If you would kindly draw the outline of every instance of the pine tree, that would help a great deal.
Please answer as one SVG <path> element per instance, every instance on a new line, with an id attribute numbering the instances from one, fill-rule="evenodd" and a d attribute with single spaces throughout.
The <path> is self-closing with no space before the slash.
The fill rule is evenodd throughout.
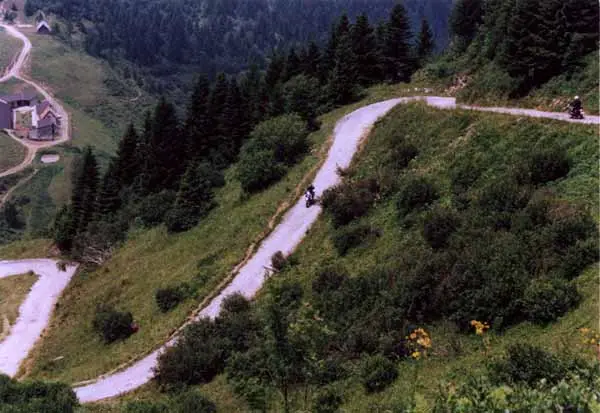
<path id="1" fill-rule="evenodd" d="M 434 47 L 434 43 L 433 34 L 427 20 L 423 18 L 421 25 L 417 46 L 417 52 L 418 66 L 422 68 L 432 54 Z"/>
<path id="2" fill-rule="evenodd" d="M 565 32 L 564 43 L 563 67 L 569 70 L 577 68 L 581 57 L 598 49 L 599 36 L 598 23 L 600 16 L 600 6 L 597 0 L 564 0 L 560 17 L 564 19 Z"/>
<path id="3" fill-rule="evenodd" d="M 300 60 L 296 52 L 294 47 L 292 47 L 289 52 L 286 59 L 285 64 L 285 68 L 281 77 L 281 82 L 284 83 L 293 77 L 301 73 L 302 69 Z"/>
<path id="4" fill-rule="evenodd" d="M 392 10 L 389 21 L 386 26 L 384 41 L 384 65 L 385 75 L 387 80 L 395 83 L 401 81 L 408 82 L 414 66 L 412 60 L 410 42 L 412 35 L 410 29 L 410 24 L 405 9 L 401 4 L 397 4 Z"/>
<path id="5" fill-rule="evenodd" d="M 128 186 L 132 184 L 139 173 L 139 165 L 136 161 L 138 142 L 138 134 L 133 124 L 129 124 L 126 132 L 119 144 L 115 166 L 116 170 L 116 174 L 122 186 Z"/>
<path id="6" fill-rule="evenodd" d="M 336 54 L 336 64 L 330 76 L 330 80 L 328 86 L 329 97 L 333 104 L 338 105 L 342 105 L 351 102 L 357 98 L 357 81 L 356 58 L 353 52 L 350 36 L 346 34 L 339 39 L 338 48 Z"/>
<path id="7" fill-rule="evenodd" d="M 361 14 L 357 19 L 350 31 L 350 36 L 352 43 L 352 48 L 353 52 L 356 57 L 357 77 L 358 83 L 364 86 L 367 86 L 381 80 L 381 71 L 379 50 L 373 28 L 370 25 L 366 14 Z"/>
<path id="8" fill-rule="evenodd" d="M 102 179 L 102 182 L 98 196 L 96 209 L 98 217 L 100 219 L 108 217 L 117 212 L 121 205 L 120 192 L 122 188 L 121 184 L 121 180 L 118 173 L 117 161 L 113 160 L 110 163 L 108 168 Z"/>
<path id="9" fill-rule="evenodd" d="M 187 114 L 184 131 L 188 156 L 188 160 L 197 159 L 201 158 L 206 159 L 208 156 L 210 141 L 209 143 L 210 123 L 208 117 L 208 108 L 210 93 L 210 85 L 208 80 L 205 76 L 201 75 L 198 79 L 195 85 L 190 102 L 187 109 Z"/>
<path id="10" fill-rule="evenodd" d="M 317 79 L 319 78 L 319 73 L 321 62 L 321 51 L 318 45 L 313 41 L 311 41 L 303 54 L 303 57 L 301 61 L 301 66 L 303 73 L 310 77 Z"/>
<path id="11" fill-rule="evenodd" d="M 72 208 L 66 205 L 64 205 L 58 212 L 56 216 L 53 228 L 54 236 L 54 240 L 58 248 L 63 252 L 70 252 L 72 248 L 75 235 L 74 221 L 72 210 Z"/>
<path id="12" fill-rule="evenodd" d="M 450 19 L 450 28 L 453 35 L 463 39 L 468 44 L 475 36 L 478 27 L 483 21 L 483 0 L 457 0 L 452 11 Z"/>
<path id="13" fill-rule="evenodd" d="M 72 217 L 72 221 L 71 225 L 76 236 L 84 232 L 95 213 L 97 189 L 98 189 L 98 165 L 90 146 L 85 148 L 82 159 L 76 171 L 75 176 L 71 202 Z"/>
<path id="14" fill-rule="evenodd" d="M 229 83 L 224 73 L 219 73 L 212 89 L 210 96 L 208 110 L 208 121 L 215 125 L 210 135 L 209 144 L 210 157 L 215 163 L 221 167 L 225 166 L 226 153 L 219 152 L 227 147 L 226 141 L 227 141 L 225 125 L 223 121 L 224 112 L 228 94 Z"/>
<path id="15" fill-rule="evenodd" d="M 213 167 L 207 163 L 203 163 L 199 165 L 189 165 L 181 181 L 174 207 L 168 214 L 166 218 L 167 229 L 172 232 L 178 232 L 190 229 L 198 223 L 200 218 L 206 214 L 213 205 L 213 194 L 211 176 L 214 175 Z"/>
<path id="16" fill-rule="evenodd" d="M 339 44 L 341 38 L 347 35 L 350 31 L 350 23 L 347 15 L 343 14 L 337 24 L 333 26 L 330 32 L 330 37 L 323 56 L 319 77 L 322 84 L 328 82 L 336 65 L 337 59 L 337 52 Z"/>
<path id="17" fill-rule="evenodd" d="M 139 195 L 144 196 L 150 193 L 150 182 L 153 166 L 155 162 L 153 158 L 153 153 L 151 149 L 152 129 L 152 114 L 148 110 L 145 114 L 143 129 L 142 133 L 138 140 L 136 155 L 136 162 L 139 167 L 139 173 L 134 182 L 133 188 L 135 193 Z"/>
<path id="18" fill-rule="evenodd" d="M 285 66 L 286 61 L 282 55 L 278 51 L 274 51 L 271 56 L 267 68 L 265 75 L 265 83 L 269 89 L 274 87 L 281 82 L 282 76 Z"/>
<path id="19" fill-rule="evenodd" d="M 182 172 L 186 158 L 185 153 L 185 142 L 181 139 L 181 135 L 175 109 L 163 96 L 156 107 L 153 115 L 149 148 L 150 154 L 150 160 L 154 163 L 149 165 L 149 187 L 152 192 L 159 192 L 164 189 L 175 189 L 177 185 Z"/>
<path id="20" fill-rule="evenodd" d="M 229 85 L 227 97 L 222 117 L 220 121 L 223 123 L 220 130 L 226 131 L 222 143 L 223 147 L 219 151 L 225 154 L 227 160 L 230 162 L 234 161 L 237 156 L 239 150 L 244 139 L 248 133 L 248 122 L 246 116 L 246 103 L 236 80 L 232 78 Z"/>

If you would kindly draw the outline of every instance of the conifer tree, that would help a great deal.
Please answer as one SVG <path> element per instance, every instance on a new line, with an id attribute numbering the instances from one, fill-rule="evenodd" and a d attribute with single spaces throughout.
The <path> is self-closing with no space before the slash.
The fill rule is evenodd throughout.
<path id="1" fill-rule="evenodd" d="M 209 146 L 209 136 L 210 122 L 208 118 L 208 108 L 210 93 L 210 85 L 208 79 L 202 74 L 198 79 L 195 85 L 190 102 L 187 109 L 187 115 L 184 130 L 188 156 L 188 160 L 204 158 L 208 158 Z"/>
<path id="2" fill-rule="evenodd" d="M 468 44 L 475 36 L 478 27 L 483 21 L 483 0 L 457 0 L 452 11 L 450 18 L 450 28 L 453 35 L 457 36 L 463 40 Z"/>
<path id="3" fill-rule="evenodd" d="M 98 165 L 90 146 L 85 148 L 82 159 L 75 173 L 74 184 L 71 201 L 72 221 L 71 225 L 75 235 L 79 235 L 85 231 L 89 223 L 94 216 L 95 212 L 97 191 L 98 187 Z"/>
<path id="4" fill-rule="evenodd" d="M 321 62 L 321 51 L 318 45 L 314 41 L 310 41 L 306 49 L 303 54 L 303 58 L 301 60 L 301 64 L 302 72 L 308 76 L 317 79 L 319 78 L 319 73 Z"/>
<path id="5" fill-rule="evenodd" d="M 225 162 L 226 154 L 219 151 L 227 146 L 225 142 L 227 140 L 226 133 L 226 126 L 223 121 L 224 112 L 228 94 L 229 83 L 224 73 L 219 73 L 211 91 L 208 110 L 208 119 L 214 126 L 211 132 L 209 142 L 210 158 L 221 167 L 225 166 Z"/>
<path id="6" fill-rule="evenodd" d="M 75 235 L 75 230 L 74 225 L 75 221 L 73 217 L 72 208 L 66 205 L 64 205 L 58 212 L 56 216 L 53 229 L 54 235 L 54 241 L 59 249 L 63 252 L 70 252 L 73 246 L 73 242 Z"/>
<path id="7" fill-rule="evenodd" d="M 421 25 L 417 46 L 417 52 L 418 66 L 421 67 L 425 64 L 430 57 L 433 51 L 434 47 L 434 43 L 433 34 L 431 30 L 430 26 L 427 20 L 423 18 Z"/>
<path id="8" fill-rule="evenodd" d="M 353 101 L 357 96 L 357 81 L 356 58 L 352 48 L 352 44 L 349 33 L 340 37 L 336 54 L 336 64 L 330 76 L 330 80 L 328 86 L 329 97 L 333 104 L 338 105 L 342 105 Z"/>
<path id="9" fill-rule="evenodd" d="M 333 26 L 330 32 L 330 37 L 323 56 L 321 69 L 320 72 L 320 79 L 323 84 L 329 81 L 332 73 L 336 65 L 337 59 L 337 53 L 340 39 L 348 34 L 350 30 L 350 22 L 347 15 L 343 14 L 337 24 Z"/>
<path id="10" fill-rule="evenodd" d="M 122 188 L 121 184 L 121 180 L 118 173 L 117 161 L 113 159 L 110 163 L 108 168 L 102 179 L 102 183 L 98 194 L 96 210 L 99 218 L 103 218 L 108 217 L 112 214 L 116 213 L 121 205 L 120 192 Z"/>
<path id="11" fill-rule="evenodd" d="M 220 152 L 225 154 L 226 159 L 230 162 L 234 161 L 237 156 L 238 152 L 243 140 L 246 136 L 248 132 L 248 123 L 246 119 L 246 104 L 236 79 L 232 78 L 229 85 L 228 93 L 222 117 L 220 121 L 223 123 L 221 130 L 225 131 L 225 135 L 222 144 L 222 149 L 219 149 Z"/>
<path id="12" fill-rule="evenodd" d="M 284 83 L 293 77 L 301 73 L 302 69 L 300 60 L 298 56 L 294 47 L 290 48 L 290 49 L 285 62 L 285 68 L 281 78 L 281 82 Z"/>
<path id="13" fill-rule="evenodd" d="M 240 87 L 242 95 L 246 103 L 246 111 L 249 124 L 248 127 L 250 129 L 264 119 L 265 113 L 267 112 L 268 102 L 267 86 L 256 65 L 252 65 L 248 71 L 243 77 L 241 81 Z"/>
<path id="14" fill-rule="evenodd" d="M 412 35 L 410 29 L 410 25 L 405 8 L 400 4 L 398 4 L 392 9 L 389 21 L 387 22 L 384 38 L 384 65 L 385 75 L 387 80 L 395 83 L 401 81 L 408 82 L 414 66 L 412 60 L 410 42 Z"/>
<path id="15" fill-rule="evenodd" d="M 285 66 L 286 62 L 284 58 L 279 51 L 274 51 L 271 56 L 266 70 L 265 77 L 265 82 L 266 86 L 270 89 L 274 87 L 281 82 L 282 76 Z"/>
<path id="16" fill-rule="evenodd" d="M 136 155 L 138 144 L 138 135 L 134 125 L 130 123 L 125 134 L 122 138 L 119 144 L 116 161 L 114 167 L 116 170 L 115 172 L 122 186 L 127 186 L 131 185 L 136 177 L 139 173 L 139 165 L 136 161 Z"/>
<path id="17" fill-rule="evenodd" d="M 134 182 L 133 189 L 139 195 L 143 196 L 150 193 L 150 182 L 152 171 L 152 167 L 155 163 L 153 159 L 154 154 L 151 149 L 152 125 L 152 114 L 148 110 L 145 114 L 143 129 L 142 134 L 139 136 L 136 154 L 136 162 L 139 168 L 139 173 Z"/>
<path id="18" fill-rule="evenodd" d="M 201 217 L 205 215 L 213 205 L 213 183 L 210 177 L 214 175 L 214 168 L 209 163 L 202 163 L 198 165 L 190 164 L 187 169 L 181 181 L 174 207 L 167 215 L 166 220 L 168 231 L 175 232 L 185 231 L 197 225 Z"/>
<path id="19" fill-rule="evenodd" d="M 159 192 L 164 189 L 176 189 L 182 170 L 185 158 L 185 143 L 182 141 L 178 121 L 174 107 L 162 97 L 156 107 L 153 115 L 150 142 L 151 163 L 149 166 L 149 178 L 150 190 L 153 192 Z"/>
<path id="20" fill-rule="evenodd" d="M 373 28 L 370 25 L 366 13 L 358 16 L 355 23 L 350 30 L 350 36 L 352 43 L 352 49 L 356 58 L 357 78 L 358 83 L 364 86 L 372 84 L 381 79 L 381 71 L 379 50 Z"/>

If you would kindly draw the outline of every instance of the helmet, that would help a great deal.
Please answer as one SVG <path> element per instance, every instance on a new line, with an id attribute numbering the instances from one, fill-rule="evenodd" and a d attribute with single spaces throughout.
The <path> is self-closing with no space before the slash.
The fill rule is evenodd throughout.
<path id="1" fill-rule="evenodd" d="M 574 96 L 576 97 L 573 99 L 578 100 L 581 98 L 579 96 Z"/>

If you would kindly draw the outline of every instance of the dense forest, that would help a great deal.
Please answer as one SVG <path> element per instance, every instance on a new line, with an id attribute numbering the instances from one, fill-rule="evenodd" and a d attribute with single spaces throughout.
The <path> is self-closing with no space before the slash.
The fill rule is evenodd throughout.
<path id="1" fill-rule="evenodd" d="M 364 13 L 375 23 L 385 20 L 396 0 L 228 0 L 178 0 L 104 0 L 91 2 L 83 0 L 27 0 L 25 12 L 32 16 L 39 10 L 56 14 L 69 22 L 66 32 L 85 32 L 85 48 L 90 54 L 114 61 L 124 59 L 154 70 L 155 75 L 166 75 L 174 72 L 174 65 L 191 65 L 213 78 L 217 72 L 236 73 L 254 63 L 261 66 L 272 50 L 312 40 L 321 46 L 325 43 L 331 24 L 344 12 L 352 18 Z M 443 47 L 448 41 L 447 18 L 450 12 L 451 0 L 409 0 L 404 3 L 413 27 L 417 28 L 424 17 L 430 22 L 438 46 Z"/>

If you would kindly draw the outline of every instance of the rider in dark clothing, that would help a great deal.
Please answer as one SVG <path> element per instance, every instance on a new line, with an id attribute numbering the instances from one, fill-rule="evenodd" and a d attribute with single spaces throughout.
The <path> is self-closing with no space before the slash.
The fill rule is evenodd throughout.
<path id="1" fill-rule="evenodd" d="M 315 188 L 312 184 L 310 185 L 309 185 L 305 193 L 305 195 L 309 204 L 314 202 L 315 194 Z"/>
<path id="2" fill-rule="evenodd" d="M 575 97 L 572 103 L 571 104 L 573 111 L 577 111 L 578 112 L 582 110 L 582 103 L 579 97 L 580 96 L 575 96 Z"/>

